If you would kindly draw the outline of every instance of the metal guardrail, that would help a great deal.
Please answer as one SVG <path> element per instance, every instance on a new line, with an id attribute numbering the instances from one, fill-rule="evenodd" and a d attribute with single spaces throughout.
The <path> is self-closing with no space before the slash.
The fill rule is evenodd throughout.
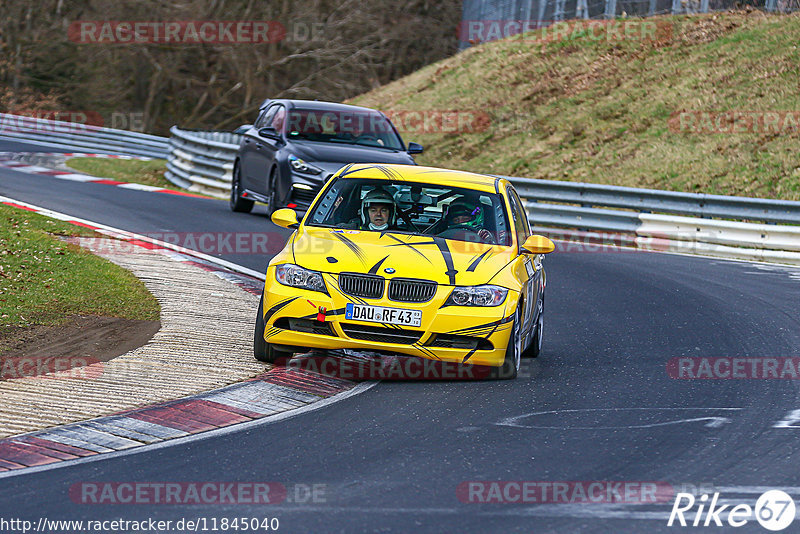
<path id="1" fill-rule="evenodd" d="M 181 187 L 219 197 L 227 197 L 230 193 L 233 164 L 243 135 L 230 132 L 216 132 L 184 130 L 174 126 L 170 129 L 169 152 L 167 159 L 167 170 L 165 177 L 173 183 Z"/>
<path id="2" fill-rule="evenodd" d="M 564 182 L 512 177 L 505 177 L 511 181 L 525 202 L 529 218 L 536 232 L 570 241 L 598 242 L 609 241 L 614 243 L 649 248 L 654 238 L 663 244 L 659 250 L 734 258 L 800 264 L 800 202 L 768 199 L 676 192 L 585 183 Z M 563 229 L 581 229 L 582 233 L 566 233 Z M 636 238 L 622 237 L 617 234 L 630 234 Z"/>
<path id="3" fill-rule="evenodd" d="M 652 212 L 673 213 L 704 218 L 717 218 L 758 221 L 787 224 L 800 224 L 800 202 L 768 199 L 666 191 L 596 184 L 542 180 L 526 178 L 505 177 L 512 181 L 520 196 L 543 201 L 578 204 L 584 207 L 602 206 L 620 208 L 642 212 Z"/>
<path id="4" fill-rule="evenodd" d="M 24 142 L 30 142 L 43 146 L 80 152 L 160 158 L 165 158 L 168 150 L 168 138 L 136 132 L 106 128 L 90 125 L 0 113 L 0 138 Z"/>
<path id="5" fill-rule="evenodd" d="M 558 238 L 581 235 L 580 239 L 607 239 L 626 246 L 648 247 L 655 238 L 667 246 L 660 249 L 736 258 L 756 259 L 800 264 L 800 202 L 666 191 L 586 183 L 564 182 L 515 177 L 503 177 L 510 180 L 525 202 L 528 214 L 535 231 Z M 229 196 L 232 168 L 242 135 L 229 132 L 191 131 L 172 127 L 166 177 L 181 187 L 223 197 Z M 562 229 L 578 229 L 580 232 L 566 232 Z"/>
<path id="6" fill-rule="evenodd" d="M 557 237 L 566 235 L 563 229 L 606 232 L 618 234 L 614 241 L 637 245 L 653 238 L 669 243 L 674 251 L 800 264 L 800 202 L 666 191 L 594 184 L 505 177 L 509 179 L 525 202 L 530 219 L 537 232 Z M 221 197 L 229 196 L 233 165 L 243 135 L 230 132 L 191 131 L 172 126 L 170 139 L 136 132 L 0 113 L 0 137 L 78 152 L 167 158 L 167 179 L 181 187 Z"/>

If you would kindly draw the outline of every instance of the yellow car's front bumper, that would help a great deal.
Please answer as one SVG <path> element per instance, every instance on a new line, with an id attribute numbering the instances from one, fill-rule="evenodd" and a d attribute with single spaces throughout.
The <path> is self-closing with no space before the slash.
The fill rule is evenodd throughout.
<path id="1" fill-rule="evenodd" d="M 503 364 L 511 330 L 511 322 L 519 294 L 510 290 L 502 305 L 491 307 L 443 306 L 452 291 L 452 286 L 439 285 L 433 298 L 426 303 L 396 302 L 386 298 L 365 300 L 349 297 L 338 291 L 334 275 L 325 274 L 324 278 L 330 295 L 283 285 L 275 281 L 275 267 L 271 265 L 267 272 L 263 303 L 265 330 L 264 336 L 266 343 L 299 349 L 348 349 L 368 351 L 383 351 L 449 362 L 491 366 L 499 366 Z M 422 311 L 421 326 L 417 328 L 386 325 L 344 318 L 347 302 Z"/>

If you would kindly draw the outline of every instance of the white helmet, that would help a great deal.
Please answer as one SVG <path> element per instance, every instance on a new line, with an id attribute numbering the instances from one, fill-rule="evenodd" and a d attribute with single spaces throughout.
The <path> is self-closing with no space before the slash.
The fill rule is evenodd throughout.
<path id="1" fill-rule="evenodd" d="M 389 226 L 395 224 L 397 208 L 393 196 L 388 192 L 380 188 L 376 188 L 368 192 L 362 200 L 361 213 L 361 220 L 363 225 L 368 225 L 371 230 L 385 230 Z M 385 225 L 378 227 L 374 226 L 369 220 L 367 209 L 371 204 L 386 204 L 390 206 L 390 212 L 389 222 Z"/>

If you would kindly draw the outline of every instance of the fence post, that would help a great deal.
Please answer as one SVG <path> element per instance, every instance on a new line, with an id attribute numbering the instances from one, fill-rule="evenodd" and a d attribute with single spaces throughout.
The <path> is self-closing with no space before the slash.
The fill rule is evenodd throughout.
<path id="1" fill-rule="evenodd" d="M 546 5 L 548 0 L 538 0 L 538 9 L 537 28 L 543 27 L 544 23 L 544 16 Z"/>
<path id="2" fill-rule="evenodd" d="M 615 18 L 616 14 L 616 0 L 606 0 L 605 9 L 605 18 L 610 19 Z"/>
<path id="3" fill-rule="evenodd" d="M 554 12 L 553 21 L 560 21 L 564 19 L 564 0 L 555 0 Z"/>

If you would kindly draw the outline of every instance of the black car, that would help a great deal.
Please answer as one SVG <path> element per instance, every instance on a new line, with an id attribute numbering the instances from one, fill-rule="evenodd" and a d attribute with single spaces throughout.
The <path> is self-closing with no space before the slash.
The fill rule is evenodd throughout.
<path id="1" fill-rule="evenodd" d="M 326 180 L 347 163 L 373 163 L 416 164 L 411 154 L 421 153 L 424 147 L 415 143 L 404 144 L 395 127 L 383 113 L 367 108 L 327 102 L 296 100 L 268 100 L 262 105 L 255 124 L 241 128 L 243 136 L 233 169 L 230 206 L 234 212 L 251 212 L 255 201 L 265 203 L 269 214 L 280 207 L 289 207 L 301 211 L 306 210 Z"/>

